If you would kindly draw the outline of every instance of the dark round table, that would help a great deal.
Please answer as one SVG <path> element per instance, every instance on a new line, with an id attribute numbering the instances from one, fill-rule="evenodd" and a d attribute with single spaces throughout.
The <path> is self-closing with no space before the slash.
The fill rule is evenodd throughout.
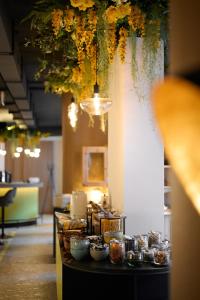
<path id="1" fill-rule="evenodd" d="M 137 267 L 131 267 L 125 262 L 124 264 L 120 265 L 111 264 L 108 260 L 100 262 L 96 262 L 90 258 L 82 261 L 77 261 L 72 258 L 65 258 L 61 249 L 62 254 L 63 270 L 63 299 L 67 299 L 70 295 L 74 295 L 74 298 L 79 295 L 87 299 L 121 299 L 144 300 L 169 300 L 169 274 L 170 268 L 167 266 L 160 267 L 149 264 L 144 264 Z"/>

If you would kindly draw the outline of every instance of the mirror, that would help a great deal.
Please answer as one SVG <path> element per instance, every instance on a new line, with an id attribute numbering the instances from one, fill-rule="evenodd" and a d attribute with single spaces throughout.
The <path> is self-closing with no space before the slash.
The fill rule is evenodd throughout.
<path id="1" fill-rule="evenodd" d="M 99 147 L 83 147 L 82 157 L 83 169 L 83 185 L 90 186 L 103 186 L 107 185 L 107 147 L 97 146 Z"/>

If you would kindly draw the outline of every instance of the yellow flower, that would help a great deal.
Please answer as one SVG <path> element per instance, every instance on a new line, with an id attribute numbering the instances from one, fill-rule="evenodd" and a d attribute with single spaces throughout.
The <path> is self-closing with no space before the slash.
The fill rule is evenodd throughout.
<path id="1" fill-rule="evenodd" d="M 131 8 L 130 3 L 126 3 L 128 4 L 121 4 L 121 5 L 117 7 L 118 13 L 118 18 L 120 18 L 120 19 L 130 15 L 131 13 Z"/>
<path id="2" fill-rule="evenodd" d="M 119 53 L 122 64 L 123 63 L 125 62 L 126 48 L 126 42 L 128 34 L 126 29 L 123 27 L 121 27 L 119 33 Z"/>
<path id="3" fill-rule="evenodd" d="M 63 11 L 59 9 L 54 9 L 51 14 L 52 16 L 52 24 L 53 30 L 55 35 L 57 35 L 60 29 L 62 28 L 63 24 L 62 19 L 63 15 Z"/>
<path id="4" fill-rule="evenodd" d="M 135 6 L 132 6 L 131 9 L 131 13 L 128 18 L 128 22 L 131 28 L 134 32 L 139 29 L 141 36 L 144 36 L 144 30 L 145 20 L 145 16 L 142 12 L 139 7 Z"/>
<path id="5" fill-rule="evenodd" d="M 69 9 L 64 11 L 65 12 L 64 17 L 64 24 L 65 30 L 69 32 L 72 31 L 72 27 L 74 20 L 74 18 L 75 14 L 73 9 Z"/>
<path id="6" fill-rule="evenodd" d="M 116 23 L 118 19 L 118 11 L 116 7 L 112 6 L 110 6 L 105 12 L 105 17 L 107 21 L 109 24 Z"/>
<path id="7" fill-rule="evenodd" d="M 71 81 L 75 83 L 80 83 L 82 80 L 82 73 L 79 67 L 74 67 L 72 70 L 72 76 Z"/>
<path id="8" fill-rule="evenodd" d="M 112 62 L 114 58 L 116 48 L 117 44 L 116 37 L 116 30 L 114 25 L 112 26 L 110 26 L 106 39 L 107 43 L 107 49 L 108 53 L 109 63 L 113 63 Z"/>
<path id="9" fill-rule="evenodd" d="M 93 7 L 95 3 L 94 2 L 93 0 L 70 0 L 72 6 L 74 7 L 78 7 L 80 9 L 78 10 L 82 10 L 84 11 L 88 8 Z"/>

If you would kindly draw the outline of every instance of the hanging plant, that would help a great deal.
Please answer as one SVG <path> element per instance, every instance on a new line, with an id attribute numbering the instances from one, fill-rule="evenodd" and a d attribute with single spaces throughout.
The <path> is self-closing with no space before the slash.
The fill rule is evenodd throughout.
<path id="1" fill-rule="evenodd" d="M 118 49 L 122 64 L 125 60 L 126 48 L 126 40 L 128 36 L 140 37 L 144 37 L 144 41 L 143 50 L 146 61 L 149 61 L 148 54 L 150 50 L 153 55 L 150 59 L 152 64 L 158 48 L 160 39 L 167 43 L 167 32 L 168 0 L 133 0 L 129 1 L 123 0 L 107 0 L 103 1 L 97 0 L 40 0 L 35 2 L 34 8 L 30 13 L 25 20 L 31 20 L 31 37 L 27 41 L 26 45 L 39 48 L 41 53 L 39 70 L 36 74 L 36 78 L 43 78 L 45 81 L 45 90 L 60 94 L 71 92 L 75 97 L 78 102 L 87 97 L 91 97 L 95 80 L 96 64 L 98 68 L 97 80 L 100 86 L 101 92 L 106 94 L 108 87 L 108 69 L 109 65 L 113 60 L 115 54 Z M 133 55 L 132 64 L 133 76 L 137 67 L 134 58 L 135 45 L 134 42 L 132 47 Z M 96 47 L 97 43 L 99 48 L 99 54 L 97 64 L 96 61 Z M 149 74 L 151 77 L 151 64 L 148 65 Z"/>

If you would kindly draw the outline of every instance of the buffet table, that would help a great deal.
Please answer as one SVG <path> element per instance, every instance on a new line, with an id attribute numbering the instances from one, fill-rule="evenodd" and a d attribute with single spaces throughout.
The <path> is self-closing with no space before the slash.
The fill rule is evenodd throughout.
<path id="1" fill-rule="evenodd" d="M 39 188 L 43 186 L 42 182 L 38 183 L 18 182 L 13 182 L 9 183 L 0 183 L 0 196 L 4 195 L 8 190 L 13 188 L 17 188 L 16 195 L 13 200 L 13 203 L 6 207 L 5 212 L 5 222 L 7 225 L 32 224 L 36 223 L 39 213 Z"/>
<path id="2" fill-rule="evenodd" d="M 169 267 L 159 267 L 148 264 L 144 264 L 138 267 L 129 267 L 126 263 L 119 265 L 111 264 L 109 260 L 98 262 L 95 261 L 90 258 L 82 261 L 77 261 L 72 258 L 66 258 L 62 248 L 60 248 L 58 237 L 56 237 L 56 258 L 57 280 L 57 290 L 58 300 L 63 300 L 73 296 L 75 300 L 79 296 L 88 299 L 111 299 L 154 300 L 169 300 Z"/>

